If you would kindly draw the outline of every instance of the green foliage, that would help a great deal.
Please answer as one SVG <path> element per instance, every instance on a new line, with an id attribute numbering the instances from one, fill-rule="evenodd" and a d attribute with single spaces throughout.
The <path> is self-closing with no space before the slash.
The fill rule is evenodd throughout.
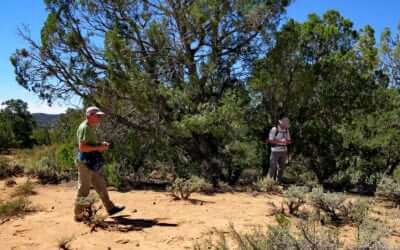
<path id="1" fill-rule="evenodd" d="M 52 129 L 50 135 L 52 142 L 57 144 L 61 142 L 68 144 L 76 145 L 76 133 L 77 129 L 84 118 L 84 113 L 82 110 L 74 109 L 69 109 L 63 114 L 61 114 L 55 125 Z"/>
<path id="2" fill-rule="evenodd" d="M 340 189 L 374 190 L 382 173 L 392 175 L 394 168 L 400 164 L 398 118 L 399 94 L 397 89 L 399 78 L 399 38 L 388 30 L 384 32 L 378 49 L 373 28 L 369 26 L 357 30 L 351 21 L 332 9 L 321 16 L 312 13 L 304 22 L 289 20 L 282 24 L 282 17 L 291 0 L 231 1 L 199 0 L 183 4 L 166 1 L 151 5 L 148 1 L 110 1 L 106 4 L 92 0 L 85 1 L 49 0 L 46 4 L 48 15 L 42 27 L 40 44 L 24 35 L 30 49 L 19 49 L 10 57 L 19 84 L 50 102 L 76 95 L 82 97 L 85 105 L 96 105 L 105 110 L 109 119 L 100 129 L 108 140 L 114 142 L 114 148 L 106 154 L 107 160 L 119 166 L 110 181 L 118 183 L 116 176 L 147 176 L 161 166 L 174 177 L 187 178 L 192 175 L 202 176 L 216 187 L 221 181 L 230 185 L 237 184 L 246 169 L 258 169 L 265 175 L 268 168 L 268 148 L 263 141 L 280 113 L 285 112 L 292 121 L 291 131 L 295 140 L 291 150 L 294 159 L 302 162 L 287 176 L 298 185 L 314 187 L 318 184 Z M 0 147 L 7 148 L 17 145 L 29 145 L 27 138 L 35 139 L 39 144 L 48 144 L 48 136 L 44 130 L 35 130 L 31 138 L 26 119 L 4 119 L 0 117 Z M 69 110 L 49 133 L 51 143 L 76 145 L 75 131 L 83 117 L 81 110 Z M 25 106 L 14 101 L 7 104 L 11 106 Z M 64 152 L 68 162 L 70 157 Z"/>
<path id="3" fill-rule="evenodd" d="M 107 184 L 113 186 L 117 188 L 121 188 L 123 184 L 121 177 L 118 172 L 117 165 L 116 163 L 108 163 L 103 166 L 103 173 L 106 180 Z"/>
<path id="4" fill-rule="evenodd" d="M 6 118 L 4 114 L 3 116 L 0 112 L 0 151 L 6 150 L 14 146 L 16 141 L 13 129 L 11 122 L 7 119 Z"/>
<path id="5" fill-rule="evenodd" d="M 26 103 L 21 100 L 16 100 L 12 99 L 6 101 L 2 103 L 2 108 L 0 112 L 0 126 L 1 130 L 0 135 L 0 142 L 2 145 L 0 149 L 7 149 L 11 147 L 31 147 L 34 142 L 31 137 L 35 126 L 35 123 L 32 116 L 29 112 L 27 103 Z"/>
<path id="6" fill-rule="evenodd" d="M 283 176 L 289 182 L 295 184 L 293 185 L 301 186 L 305 186 L 309 188 L 311 191 L 311 189 L 319 186 L 320 185 L 317 177 L 314 172 L 305 166 L 303 162 L 293 161 L 294 162 L 289 162 L 289 164 L 286 168 Z"/>
<path id="7" fill-rule="evenodd" d="M 105 110 L 109 117 L 112 131 L 108 130 L 107 139 L 116 142 L 112 158 L 124 167 L 120 169 L 121 173 L 134 175 L 148 171 L 157 162 L 161 162 L 166 166 L 174 166 L 173 174 L 183 177 L 195 174 L 202 176 L 215 186 L 220 180 L 233 185 L 237 182 L 243 169 L 250 167 L 260 167 L 261 151 L 257 150 L 259 140 L 248 128 L 248 117 L 251 112 L 249 88 L 244 77 L 244 73 L 237 69 L 238 64 L 245 69 L 251 69 L 253 59 L 264 53 L 290 0 L 268 1 L 220 1 L 208 0 L 194 1 L 189 4 L 177 4 L 167 1 L 160 2 L 160 6 L 150 4 L 146 1 L 111 1 L 105 5 L 97 1 L 62 1 L 46 1 L 48 16 L 42 27 L 40 44 L 25 36 L 32 50 L 20 49 L 11 57 L 18 83 L 50 102 L 75 95 L 83 97 L 85 104 L 94 104 Z M 124 22 L 115 22 L 123 15 Z"/>
<path id="8" fill-rule="evenodd" d="M 278 183 L 274 180 L 268 177 L 266 177 L 259 179 L 254 185 L 255 189 L 260 192 L 275 193 L 281 193 L 282 191 L 282 190 Z"/>
<path id="9" fill-rule="evenodd" d="M 293 147 L 294 154 L 306 162 L 305 166 L 315 174 L 318 179 L 319 183 L 324 183 L 332 176 L 346 168 L 351 168 L 342 161 L 354 152 L 343 147 L 344 137 L 339 129 L 341 124 L 350 124 L 356 114 L 362 114 L 370 112 L 376 108 L 379 98 L 375 98 L 380 89 L 379 80 L 374 74 L 373 70 L 377 65 L 377 53 L 373 33 L 369 26 L 359 33 L 353 26 L 352 22 L 335 11 L 328 11 L 322 17 L 312 13 L 304 23 L 299 23 L 293 20 L 289 20 L 276 35 L 275 45 L 267 54 L 265 58 L 255 62 L 255 69 L 251 81 L 252 86 L 259 95 L 259 101 L 260 109 L 274 122 L 280 112 L 285 112 L 292 121 L 292 134 L 297 135 Z"/>
<path id="10" fill-rule="evenodd" d="M 34 129 L 32 134 L 32 138 L 36 145 L 50 145 L 51 143 L 51 135 L 49 129 L 50 128 L 39 128 L 41 127 Z"/>
<path id="11" fill-rule="evenodd" d="M 380 39 L 381 44 L 380 49 L 381 61 L 383 69 L 386 74 L 389 78 L 389 82 L 391 86 L 399 87 L 400 83 L 400 39 L 399 35 L 400 31 L 400 24 L 398 27 L 397 34 L 392 34 L 392 31 L 390 29 L 386 28 L 381 35 L 381 41 Z"/>

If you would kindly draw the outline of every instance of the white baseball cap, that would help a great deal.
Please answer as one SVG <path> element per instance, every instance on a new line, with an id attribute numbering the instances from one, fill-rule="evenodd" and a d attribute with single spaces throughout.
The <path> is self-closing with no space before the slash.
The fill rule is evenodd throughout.
<path id="1" fill-rule="evenodd" d="M 105 113 L 101 111 L 98 107 L 94 106 L 91 106 L 87 108 L 86 111 L 86 116 L 94 115 L 95 114 L 100 116 L 104 116 L 105 114 Z"/>

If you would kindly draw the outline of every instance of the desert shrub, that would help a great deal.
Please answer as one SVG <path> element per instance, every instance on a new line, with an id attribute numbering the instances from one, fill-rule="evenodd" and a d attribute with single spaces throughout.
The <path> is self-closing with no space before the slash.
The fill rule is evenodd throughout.
<path id="1" fill-rule="evenodd" d="M 324 250 L 328 250 L 340 249 L 341 245 L 339 238 L 339 233 L 337 228 L 330 228 L 322 227 L 319 221 L 313 220 L 309 220 L 305 222 L 301 222 L 298 226 L 299 231 L 299 235 L 297 238 L 297 248 L 291 248 L 294 249 L 298 249 L 307 250 L 311 249 L 320 250 L 318 249 Z"/>
<path id="2" fill-rule="evenodd" d="M 267 232 L 263 232 L 261 229 L 257 229 L 250 233 L 243 234 L 243 233 L 238 232 L 232 225 L 227 233 L 220 232 L 216 231 L 219 237 L 215 242 L 209 239 L 201 243 L 197 243 L 193 249 L 200 250 L 206 249 L 221 250 L 237 249 L 244 250 L 262 250 L 266 249 L 271 250 L 308 250 L 312 249 L 319 250 L 332 250 L 339 249 L 341 244 L 338 238 L 338 232 L 335 230 L 324 228 L 315 221 L 308 221 L 300 224 L 296 233 L 290 230 L 290 221 L 283 215 L 275 216 L 278 224 L 273 226 L 269 226 Z M 233 243 L 229 245 L 228 237 L 232 239 Z"/>
<path id="3" fill-rule="evenodd" d="M 34 212 L 35 210 L 36 209 L 31 206 L 31 203 L 27 198 L 23 197 L 17 197 L 19 198 L 9 200 L 9 201 L 0 202 L 0 220 L 3 222 L 13 217 L 18 217 L 30 212 Z"/>
<path id="4" fill-rule="evenodd" d="M 364 221 L 368 219 L 369 215 L 370 205 L 369 207 L 368 201 L 358 199 L 355 201 L 351 202 L 351 206 L 349 215 L 350 217 L 350 222 L 356 225 L 357 226 L 359 226 L 364 223 Z"/>
<path id="5" fill-rule="evenodd" d="M 17 164 L 12 163 L 9 159 L 2 157 L 0 157 L 0 179 L 4 179 L 6 178 L 19 176 L 23 175 L 24 171 L 22 167 Z"/>
<path id="6" fill-rule="evenodd" d="M 320 219 L 327 223 L 339 224 L 344 223 L 358 223 L 362 222 L 362 218 L 366 216 L 368 211 L 368 206 L 366 203 L 359 200 L 353 201 L 348 201 L 345 196 L 346 195 L 335 193 L 325 193 L 322 188 L 314 188 L 310 194 L 310 201 L 313 206 L 317 209 L 317 213 L 320 217 Z"/>
<path id="7" fill-rule="evenodd" d="M 233 192 L 234 190 L 234 188 L 227 183 L 222 181 L 219 181 L 217 185 L 218 187 L 218 189 L 219 191 L 224 193 L 229 192 Z"/>
<path id="8" fill-rule="evenodd" d="M 281 193 L 282 191 L 280 187 L 276 181 L 268 177 L 263 177 L 265 178 L 260 179 L 254 184 L 255 190 L 260 192 L 275 193 Z"/>
<path id="9" fill-rule="evenodd" d="M 208 182 L 203 178 L 195 176 L 190 177 L 190 181 L 192 185 L 195 190 L 195 192 L 200 192 L 208 194 L 214 192 L 214 189 L 212 184 Z"/>
<path id="10" fill-rule="evenodd" d="M 304 205 L 307 201 L 307 193 L 309 192 L 309 188 L 308 187 L 300 186 L 291 186 L 282 194 L 285 198 L 285 203 L 288 208 L 289 214 L 298 215 L 298 214 L 300 207 Z"/>
<path id="11" fill-rule="evenodd" d="M 384 241 L 384 238 L 390 234 L 390 229 L 386 224 L 381 222 L 377 220 L 368 218 L 361 223 L 357 229 L 358 233 L 357 242 L 357 249 L 363 250 L 364 249 L 369 249 L 384 250 L 389 248 Z"/>
<path id="12" fill-rule="evenodd" d="M 276 250 L 281 249 L 295 249 L 297 242 L 296 238 L 290 233 L 289 229 L 291 221 L 284 215 L 282 214 L 278 214 L 275 216 L 276 222 L 277 220 L 278 225 L 268 227 L 268 231 L 266 235 L 265 234 L 266 240 L 266 244 L 264 249 L 272 249 Z"/>
<path id="13" fill-rule="evenodd" d="M 189 179 L 177 178 L 173 183 L 168 189 L 169 193 L 170 191 L 174 197 L 180 199 L 185 200 L 189 199 L 190 195 L 194 192 L 206 192 L 212 190 L 212 185 L 207 182 L 203 179 L 194 176 Z"/>
<path id="14" fill-rule="evenodd" d="M 375 195 L 382 200 L 391 202 L 395 208 L 400 206 L 400 181 L 398 181 L 392 178 L 386 177 L 384 177 L 378 185 L 377 188 Z"/>
<path id="15" fill-rule="evenodd" d="M 20 196 L 28 196 L 36 194 L 36 190 L 35 192 L 34 187 L 33 181 L 32 183 L 29 179 L 24 183 L 22 184 L 17 186 L 12 194 L 13 197 Z"/>

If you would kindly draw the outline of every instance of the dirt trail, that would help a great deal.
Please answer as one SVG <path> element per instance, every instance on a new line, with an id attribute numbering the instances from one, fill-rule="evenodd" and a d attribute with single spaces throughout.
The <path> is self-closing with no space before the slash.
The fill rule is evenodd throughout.
<path id="1" fill-rule="evenodd" d="M 57 241 L 63 237 L 74 236 L 71 249 L 191 249 L 196 240 L 207 238 L 213 228 L 224 230 L 228 229 L 230 223 L 234 223 L 235 229 L 248 231 L 252 230 L 256 225 L 265 226 L 271 223 L 275 223 L 273 217 L 269 216 L 270 207 L 267 203 L 271 200 L 278 202 L 282 198 L 275 196 L 262 195 L 255 197 L 250 194 L 241 193 L 229 194 L 219 194 L 212 196 L 193 194 L 193 202 L 175 201 L 167 193 L 148 191 L 133 191 L 124 193 L 113 191 L 109 192 L 112 198 L 117 204 L 123 204 L 128 208 L 120 215 L 125 215 L 138 227 L 143 230 L 124 233 L 104 231 L 100 229 L 96 232 L 90 232 L 90 228 L 86 225 L 74 222 L 72 215 L 76 186 L 72 183 L 55 186 L 37 186 L 36 190 L 39 194 L 29 197 L 34 205 L 40 207 L 41 211 L 27 215 L 23 218 L 13 219 L 0 226 L 0 235 L 1 249 L 57 249 Z M 0 199 L 4 199 L 13 188 L 6 188 L 3 180 L 0 184 L 1 192 Z M 17 183 L 21 183 L 24 179 L 18 179 Z"/>

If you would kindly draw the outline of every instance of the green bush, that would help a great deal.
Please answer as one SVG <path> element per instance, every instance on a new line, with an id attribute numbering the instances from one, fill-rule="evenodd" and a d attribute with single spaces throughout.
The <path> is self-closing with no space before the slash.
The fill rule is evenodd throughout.
<path id="1" fill-rule="evenodd" d="M 307 201 L 307 193 L 309 193 L 309 189 L 308 187 L 298 186 L 291 186 L 285 191 L 284 191 L 283 195 L 285 198 L 285 203 L 287 206 L 290 214 L 298 215 L 298 214 L 300 207 L 304 205 Z"/>
<path id="2" fill-rule="evenodd" d="M 254 185 L 255 189 L 260 192 L 275 193 L 281 193 L 282 191 L 280 187 L 276 181 L 268 177 L 264 177 L 256 182 Z"/>
<path id="3" fill-rule="evenodd" d="M 118 189 L 122 187 L 123 183 L 118 171 L 117 164 L 115 163 L 107 163 L 109 164 L 105 164 L 103 168 L 103 173 L 107 182 L 108 185 L 116 187 Z"/>
<path id="4" fill-rule="evenodd" d="M 400 181 L 398 181 L 392 178 L 386 177 L 384 177 L 378 185 L 377 188 L 375 195 L 379 198 L 385 201 L 388 201 L 392 203 L 394 207 L 399 207 L 400 205 Z"/>
<path id="5" fill-rule="evenodd" d="M 286 169 L 283 176 L 288 182 L 294 184 L 298 186 L 305 186 L 310 188 L 311 189 L 319 186 L 319 183 L 317 178 L 314 172 L 310 171 L 302 162 L 298 162 L 294 161 L 296 162 L 289 163 L 289 165 Z"/>
<path id="6" fill-rule="evenodd" d="M 19 160 L 20 164 L 24 166 L 27 174 L 37 177 L 42 184 L 55 184 L 59 183 L 64 180 L 67 181 L 77 176 L 77 169 L 74 163 L 74 151 L 73 146 L 64 144 L 60 145 L 56 145 L 37 147 L 31 150 L 23 151 L 25 152 L 20 153 Z"/>

